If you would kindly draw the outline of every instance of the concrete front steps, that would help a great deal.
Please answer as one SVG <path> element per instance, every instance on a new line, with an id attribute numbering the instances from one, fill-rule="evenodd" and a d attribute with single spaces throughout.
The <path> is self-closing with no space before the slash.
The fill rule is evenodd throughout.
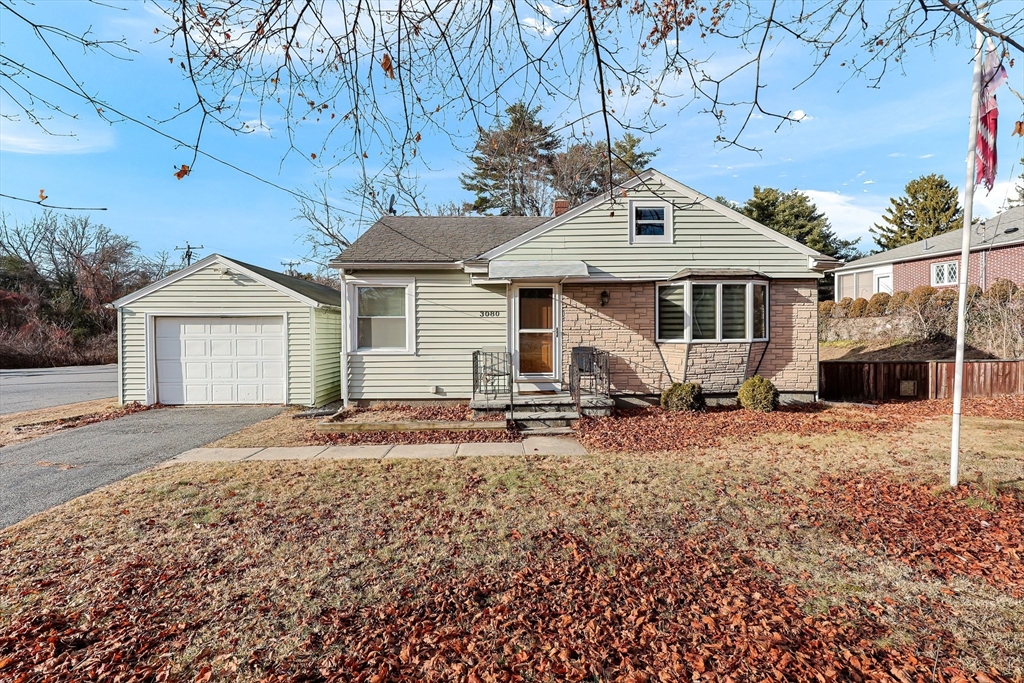
<path id="1" fill-rule="evenodd" d="M 471 402 L 470 407 L 476 412 L 492 412 L 500 410 L 505 412 L 506 418 L 514 423 L 521 433 L 529 435 L 552 435 L 572 433 L 575 422 L 581 417 L 572 396 L 567 391 L 558 393 L 518 395 L 514 396 L 511 402 L 506 398 Z M 580 402 L 583 415 L 592 416 L 610 416 L 614 402 L 611 398 L 600 396 L 583 396 Z"/>

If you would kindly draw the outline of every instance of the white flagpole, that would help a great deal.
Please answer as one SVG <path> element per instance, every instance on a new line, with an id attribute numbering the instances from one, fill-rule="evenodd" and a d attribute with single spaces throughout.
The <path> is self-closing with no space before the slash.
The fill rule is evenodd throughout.
<path id="1" fill-rule="evenodd" d="M 958 270 L 959 285 L 952 423 L 951 446 L 950 487 L 957 487 L 959 479 L 960 429 L 962 402 L 965 343 L 967 291 L 976 166 L 976 149 L 979 121 L 982 64 L 984 59 L 984 38 L 979 28 L 976 37 L 976 55 L 973 80 L 966 184 L 965 188 L 961 255 Z M 983 23 L 987 16 L 983 13 L 979 18 L 979 23 Z"/>

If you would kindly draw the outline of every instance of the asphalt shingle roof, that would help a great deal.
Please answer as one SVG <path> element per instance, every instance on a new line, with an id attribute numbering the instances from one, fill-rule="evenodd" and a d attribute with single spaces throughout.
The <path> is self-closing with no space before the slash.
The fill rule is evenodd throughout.
<path id="1" fill-rule="evenodd" d="M 958 251 L 962 245 L 962 229 L 961 229 L 852 261 L 844 265 L 841 269 L 848 269 L 925 258 L 942 253 Z M 971 238 L 971 250 L 986 247 L 997 246 L 1019 242 L 1024 242 L 1024 206 L 1010 209 L 986 221 L 983 231 L 980 226 L 974 226 Z M 1017 230 L 1007 233 L 1006 229 L 1017 228 Z"/>
<path id="2" fill-rule="evenodd" d="M 496 216 L 466 217 L 425 217 L 391 216 L 380 219 L 331 263 L 340 266 L 357 262 L 385 263 L 396 262 L 425 262 L 450 263 L 473 258 L 509 241 L 548 221 L 551 217 L 518 217 Z"/>
<path id="3" fill-rule="evenodd" d="M 341 292 L 330 287 L 306 280 L 229 258 L 229 260 L 266 278 L 280 285 L 307 297 L 319 303 L 339 307 L 341 303 Z"/>

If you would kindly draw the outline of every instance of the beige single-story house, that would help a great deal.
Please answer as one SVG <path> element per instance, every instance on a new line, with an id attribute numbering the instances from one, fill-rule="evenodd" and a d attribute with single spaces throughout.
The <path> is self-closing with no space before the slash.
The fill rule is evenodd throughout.
<path id="1" fill-rule="evenodd" d="M 544 392 L 594 393 L 625 397 L 652 397 L 674 381 L 699 381 L 708 394 L 734 395 L 743 381 L 757 373 L 772 380 L 787 399 L 815 400 L 818 388 L 817 347 L 817 280 L 839 262 L 762 225 L 655 170 L 648 170 L 615 190 L 553 217 L 384 217 L 330 263 L 339 270 L 344 288 L 341 369 L 342 397 L 348 401 L 468 399 L 535 396 Z"/>
<path id="2" fill-rule="evenodd" d="M 201 405 L 206 404 L 288 404 L 317 406 L 336 401 L 340 397 L 341 293 L 332 288 L 214 254 L 112 303 L 117 311 L 119 381 L 119 401 L 128 402 Z"/>

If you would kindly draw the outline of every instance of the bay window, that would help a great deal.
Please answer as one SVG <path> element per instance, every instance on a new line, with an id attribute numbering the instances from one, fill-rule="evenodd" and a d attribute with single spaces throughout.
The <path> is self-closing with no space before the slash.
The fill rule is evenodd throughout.
<path id="1" fill-rule="evenodd" d="M 659 342 L 747 342 L 768 339 L 768 284 L 761 282 L 718 282 L 696 281 L 658 285 L 657 308 L 657 336 Z"/>

